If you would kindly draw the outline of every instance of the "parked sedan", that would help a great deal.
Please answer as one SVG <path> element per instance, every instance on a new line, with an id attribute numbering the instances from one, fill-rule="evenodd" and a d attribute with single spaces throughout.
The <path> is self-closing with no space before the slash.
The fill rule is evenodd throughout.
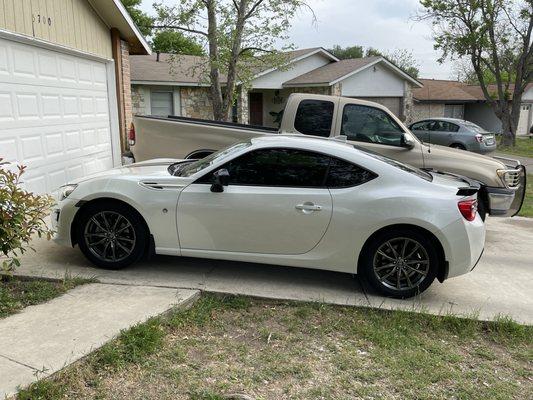
<path id="1" fill-rule="evenodd" d="M 478 153 L 487 153 L 496 150 L 496 145 L 495 134 L 488 132 L 481 127 L 469 121 L 452 118 L 431 118 L 413 123 L 409 126 L 410 130 L 421 140 L 426 143 L 447 146 L 458 149 L 467 150 Z"/>
<path id="2" fill-rule="evenodd" d="M 78 245 L 86 257 L 97 266 L 105 268 L 122 268 L 138 260 L 147 253 L 255 262 L 362 274 L 375 289 L 384 294 L 399 297 L 409 297 L 426 290 L 437 277 L 440 281 L 469 272 L 479 260 L 484 246 L 485 230 L 483 222 L 476 212 L 477 184 L 458 177 L 426 172 L 337 140 L 313 138 L 300 135 L 272 135 L 241 142 L 199 160 L 151 160 L 115 169 L 76 181 L 61 188 L 58 206 L 53 218 L 57 225 L 56 240 L 67 245 Z"/>

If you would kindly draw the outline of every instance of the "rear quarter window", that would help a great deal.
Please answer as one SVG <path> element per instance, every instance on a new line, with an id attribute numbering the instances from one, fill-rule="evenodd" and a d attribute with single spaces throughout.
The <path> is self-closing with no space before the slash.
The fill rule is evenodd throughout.
<path id="1" fill-rule="evenodd" d="M 295 117 L 294 128 L 301 133 L 307 135 L 326 137 L 330 136 L 334 110 L 334 103 L 329 101 L 317 100 L 303 100 L 299 105 Z"/>

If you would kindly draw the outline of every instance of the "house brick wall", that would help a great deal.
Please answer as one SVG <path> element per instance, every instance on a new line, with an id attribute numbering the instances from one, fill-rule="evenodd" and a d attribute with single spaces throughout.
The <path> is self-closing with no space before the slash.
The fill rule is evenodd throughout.
<path id="1" fill-rule="evenodd" d="M 211 103 L 209 88 L 205 87 L 181 87 L 180 93 L 181 97 L 181 116 L 188 117 L 206 119 L 213 119 L 213 115 L 212 102 Z"/>
<path id="2" fill-rule="evenodd" d="M 414 122 L 413 117 L 413 99 L 412 86 L 408 82 L 404 82 L 404 96 L 401 101 L 401 113 L 400 117 L 404 123 L 409 124 Z"/>
<path id="3" fill-rule="evenodd" d="M 123 93 L 124 121 L 124 131 L 126 136 L 132 121 L 132 105 L 131 82 L 130 75 L 129 44 L 125 41 L 121 41 L 120 45 L 121 65 L 121 76 L 122 74 L 121 90 Z M 123 143 L 126 143 L 126 147 L 128 147 L 126 139 Z"/>
<path id="4" fill-rule="evenodd" d="M 146 114 L 146 92 L 142 87 L 134 84 L 131 88 L 131 92 L 132 114 L 137 116 L 137 114 L 141 115 Z"/>
<path id="5" fill-rule="evenodd" d="M 434 103 L 427 103 L 413 102 L 412 110 L 411 115 L 411 122 L 413 122 L 422 119 L 436 117 L 444 117 L 444 104 Z"/>

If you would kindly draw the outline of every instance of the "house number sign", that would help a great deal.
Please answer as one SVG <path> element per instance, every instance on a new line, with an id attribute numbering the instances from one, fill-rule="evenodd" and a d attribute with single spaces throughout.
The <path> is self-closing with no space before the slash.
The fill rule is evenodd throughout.
<path id="1" fill-rule="evenodd" d="M 34 13 L 33 18 L 33 22 L 35 23 L 42 24 L 50 26 L 52 25 L 52 19 L 43 15 L 39 14 L 35 15 Z"/>

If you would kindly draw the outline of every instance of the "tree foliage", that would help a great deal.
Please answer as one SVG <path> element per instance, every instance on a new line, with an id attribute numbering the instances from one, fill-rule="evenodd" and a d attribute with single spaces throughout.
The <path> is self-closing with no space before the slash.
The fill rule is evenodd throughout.
<path id="1" fill-rule="evenodd" d="M 155 29 L 176 30 L 192 35 L 208 49 L 208 53 L 205 78 L 209 82 L 215 120 L 229 120 L 232 106 L 237 96 L 239 87 L 246 87 L 258 70 L 282 66 L 287 62 L 286 57 L 275 46 L 278 42 L 288 40 L 287 33 L 296 14 L 301 8 L 309 8 L 305 0 L 175 0 L 174 6 L 161 3 L 155 5 L 158 17 Z M 283 51 L 292 46 L 286 46 Z"/>
<path id="2" fill-rule="evenodd" d="M 519 116 L 522 95 L 526 86 L 533 78 L 533 45 L 532 40 L 533 18 L 533 0 L 420 0 L 424 8 L 418 18 L 431 20 L 434 30 L 435 48 L 442 52 L 441 61 L 448 58 L 454 60 L 468 60 L 486 99 L 502 123 L 503 145 L 514 145 L 515 137 Z M 489 87 L 492 82 L 495 87 Z"/>
<path id="3" fill-rule="evenodd" d="M 194 40 L 195 39 L 186 36 L 181 32 L 173 30 L 159 30 L 154 36 L 152 42 L 152 47 L 153 51 L 164 53 L 179 54 L 202 56 L 206 54 L 202 45 Z"/>
<path id="4" fill-rule="evenodd" d="M 20 265 L 18 256 L 26 251 L 32 236 L 36 233 L 39 237 L 45 236 L 50 240 L 52 233 L 43 220 L 48 214 L 50 207 L 53 203 L 51 198 L 47 196 L 40 196 L 26 191 L 20 185 L 20 180 L 26 167 L 19 166 L 15 172 L 7 168 L 8 164 L 0 159 L 0 270 L 9 271 Z"/>
<path id="5" fill-rule="evenodd" d="M 364 47 L 358 45 L 343 47 L 339 45 L 335 45 L 331 48 L 327 50 L 340 59 L 349 59 L 360 58 L 364 57 Z"/>
<path id="6" fill-rule="evenodd" d="M 153 18 L 141 10 L 140 11 L 139 7 L 143 0 L 120 0 L 130 15 L 144 37 L 149 37 L 152 33 Z"/>
<path id="7" fill-rule="evenodd" d="M 377 56 L 381 56 L 387 59 L 406 72 L 410 75 L 416 78 L 419 74 L 419 65 L 412 53 L 406 49 L 397 49 L 393 51 L 382 51 L 371 47 L 365 48 L 359 45 L 343 47 L 339 45 L 335 45 L 331 49 L 327 50 L 340 59 L 347 59 L 367 57 Z"/>

